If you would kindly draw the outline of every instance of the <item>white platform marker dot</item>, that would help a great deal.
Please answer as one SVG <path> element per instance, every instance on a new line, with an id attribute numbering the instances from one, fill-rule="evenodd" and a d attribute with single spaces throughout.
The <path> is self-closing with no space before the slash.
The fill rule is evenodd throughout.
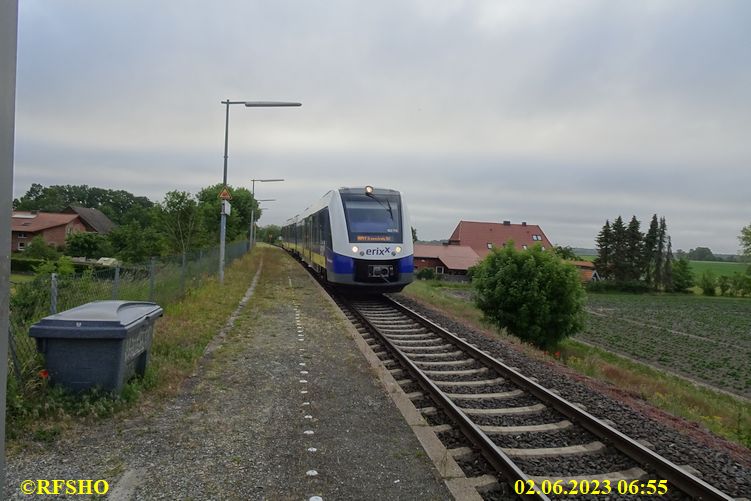
<path id="1" fill-rule="evenodd" d="M 307 390 L 303 390 L 299 393 L 303 394 L 307 394 L 308 392 Z"/>
<path id="2" fill-rule="evenodd" d="M 311 447 L 306 450 L 309 452 L 317 452 L 317 448 L 313 447 Z"/>
<path id="3" fill-rule="evenodd" d="M 306 475 L 311 476 L 317 476 L 318 474 L 319 473 L 315 470 L 308 470 L 306 473 Z"/>
<path id="4" fill-rule="evenodd" d="M 300 366 L 304 366 L 307 365 L 303 362 L 299 363 Z"/>
<path id="5" fill-rule="evenodd" d="M 309 498 L 309 501 L 323 501 L 323 498 L 319 496 L 313 496 Z"/>
<path id="6" fill-rule="evenodd" d="M 312 415 L 305 415 L 304 418 L 307 419 L 311 419 L 313 418 Z"/>
<path id="7" fill-rule="evenodd" d="M 307 380 L 303 379 L 299 380 L 300 383 L 304 383 L 303 384 L 308 382 Z"/>
<path id="8" fill-rule="evenodd" d="M 304 433 L 306 435 L 313 435 L 314 433 L 314 431 L 312 430 L 305 430 Z"/>
<path id="9" fill-rule="evenodd" d="M 304 402 L 303 401 L 302 406 L 309 406 L 310 404 L 310 402 Z"/>
<path id="10" fill-rule="evenodd" d="M 301 373 L 299 374 L 308 374 L 309 372 L 304 370 L 299 372 Z"/>

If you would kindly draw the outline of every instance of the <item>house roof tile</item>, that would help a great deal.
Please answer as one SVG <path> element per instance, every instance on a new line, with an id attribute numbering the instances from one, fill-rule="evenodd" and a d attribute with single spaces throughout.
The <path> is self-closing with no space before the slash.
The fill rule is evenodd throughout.
<path id="1" fill-rule="evenodd" d="M 552 245 L 542 230 L 538 225 L 520 224 L 504 224 L 500 223 L 467 221 L 461 220 L 450 237 L 450 242 L 455 242 L 463 246 L 469 246 L 483 259 L 490 251 L 487 245 L 492 243 L 492 247 L 502 247 L 507 241 L 512 240 L 518 250 L 538 244 L 546 248 L 552 248 Z M 539 240 L 534 240 L 533 235 L 539 235 Z"/>
<path id="2" fill-rule="evenodd" d="M 477 263 L 480 259 L 477 253 L 471 247 L 460 245 L 441 245 L 419 244 L 414 244 L 414 258 L 430 258 L 439 259 L 448 268 L 454 270 L 466 270 Z"/>

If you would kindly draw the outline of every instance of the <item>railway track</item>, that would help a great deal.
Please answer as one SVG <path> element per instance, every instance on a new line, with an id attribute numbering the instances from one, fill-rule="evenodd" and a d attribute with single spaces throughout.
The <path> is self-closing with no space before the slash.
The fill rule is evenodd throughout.
<path id="1" fill-rule="evenodd" d="M 384 362 L 440 437 L 454 444 L 448 451 L 457 461 L 490 472 L 478 481 L 488 499 L 514 497 L 520 490 L 524 499 L 575 498 L 566 493 L 574 489 L 584 498 L 588 493 L 592 499 L 625 499 L 652 498 L 666 490 L 662 498 L 729 500 L 735 499 L 652 451 L 649 446 L 636 441 L 615 429 L 612 424 L 591 415 L 586 410 L 538 384 L 533 377 L 526 376 L 389 297 L 351 300 L 331 293 L 335 300 Z M 595 488 L 603 494 L 609 484 L 609 495 L 591 496 Z M 452 440 L 460 430 L 462 438 Z"/>

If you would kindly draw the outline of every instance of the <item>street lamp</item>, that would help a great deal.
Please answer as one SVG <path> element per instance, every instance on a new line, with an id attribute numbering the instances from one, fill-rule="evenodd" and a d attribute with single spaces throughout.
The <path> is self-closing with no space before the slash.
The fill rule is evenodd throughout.
<path id="1" fill-rule="evenodd" d="M 224 155 L 223 182 L 223 189 L 226 189 L 227 184 L 228 141 L 229 109 L 230 105 L 242 104 L 246 107 L 299 107 L 302 103 L 292 102 L 256 101 L 231 101 L 229 99 L 220 102 L 226 105 L 225 130 Z M 226 215 L 224 206 L 223 204 L 221 213 L 220 234 L 219 271 L 219 278 L 220 284 L 223 284 L 224 276 L 225 252 L 226 226 Z"/>
<path id="2" fill-rule="evenodd" d="M 255 242 L 254 215 L 255 217 L 254 205 L 251 205 L 250 231 L 249 240 L 249 247 L 252 248 Z M 251 192 L 254 200 L 254 188 L 255 182 L 281 182 L 285 179 L 252 179 L 252 188 Z"/>
<path id="3" fill-rule="evenodd" d="M 254 205 L 255 204 L 251 203 L 251 216 L 249 224 L 249 235 L 247 249 L 249 252 L 252 247 L 252 242 L 251 237 L 254 236 Z M 259 199 L 257 200 L 253 199 L 257 202 L 265 202 L 276 201 L 276 199 Z M 260 210 L 260 205 L 259 208 Z M 264 209 L 267 210 L 269 209 Z"/>

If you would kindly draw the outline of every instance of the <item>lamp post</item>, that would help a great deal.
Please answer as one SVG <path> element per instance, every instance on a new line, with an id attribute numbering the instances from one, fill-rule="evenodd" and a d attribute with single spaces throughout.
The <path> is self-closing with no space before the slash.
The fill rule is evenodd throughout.
<path id="1" fill-rule="evenodd" d="M 255 242 L 254 217 L 255 213 L 254 209 L 255 209 L 254 205 L 251 205 L 250 231 L 249 240 L 249 250 L 253 247 Z M 254 188 L 255 182 L 281 182 L 285 179 L 251 179 L 252 187 L 251 193 L 254 201 Z"/>
<path id="2" fill-rule="evenodd" d="M 229 99 L 220 102 L 226 105 L 225 130 L 224 153 L 223 184 L 223 188 L 226 188 L 227 184 L 228 141 L 229 109 L 231 105 L 241 104 L 247 107 L 299 107 L 302 103 L 292 102 L 256 101 L 231 101 Z M 220 233 L 219 270 L 219 278 L 220 284 L 223 284 L 224 276 L 225 254 L 226 224 L 226 214 L 223 205 L 221 214 Z"/>
<path id="3" fill-rule="evenodd" d="M 251 216 L 249 226 L 249 233 L 247 249 L 249 252 L 252 247 L 252 239 L 251 239 L 254 235 L 254 206 L 255 205 L 251 204 Z M 253 199 L 257 202 L 265 202 L 276 201 L 276 199 L 259 199 L 257 200 Z M 260 210 L 260 205 L 259 208 Z M 264 209 L 267 210 L 269 209 Z"/>

